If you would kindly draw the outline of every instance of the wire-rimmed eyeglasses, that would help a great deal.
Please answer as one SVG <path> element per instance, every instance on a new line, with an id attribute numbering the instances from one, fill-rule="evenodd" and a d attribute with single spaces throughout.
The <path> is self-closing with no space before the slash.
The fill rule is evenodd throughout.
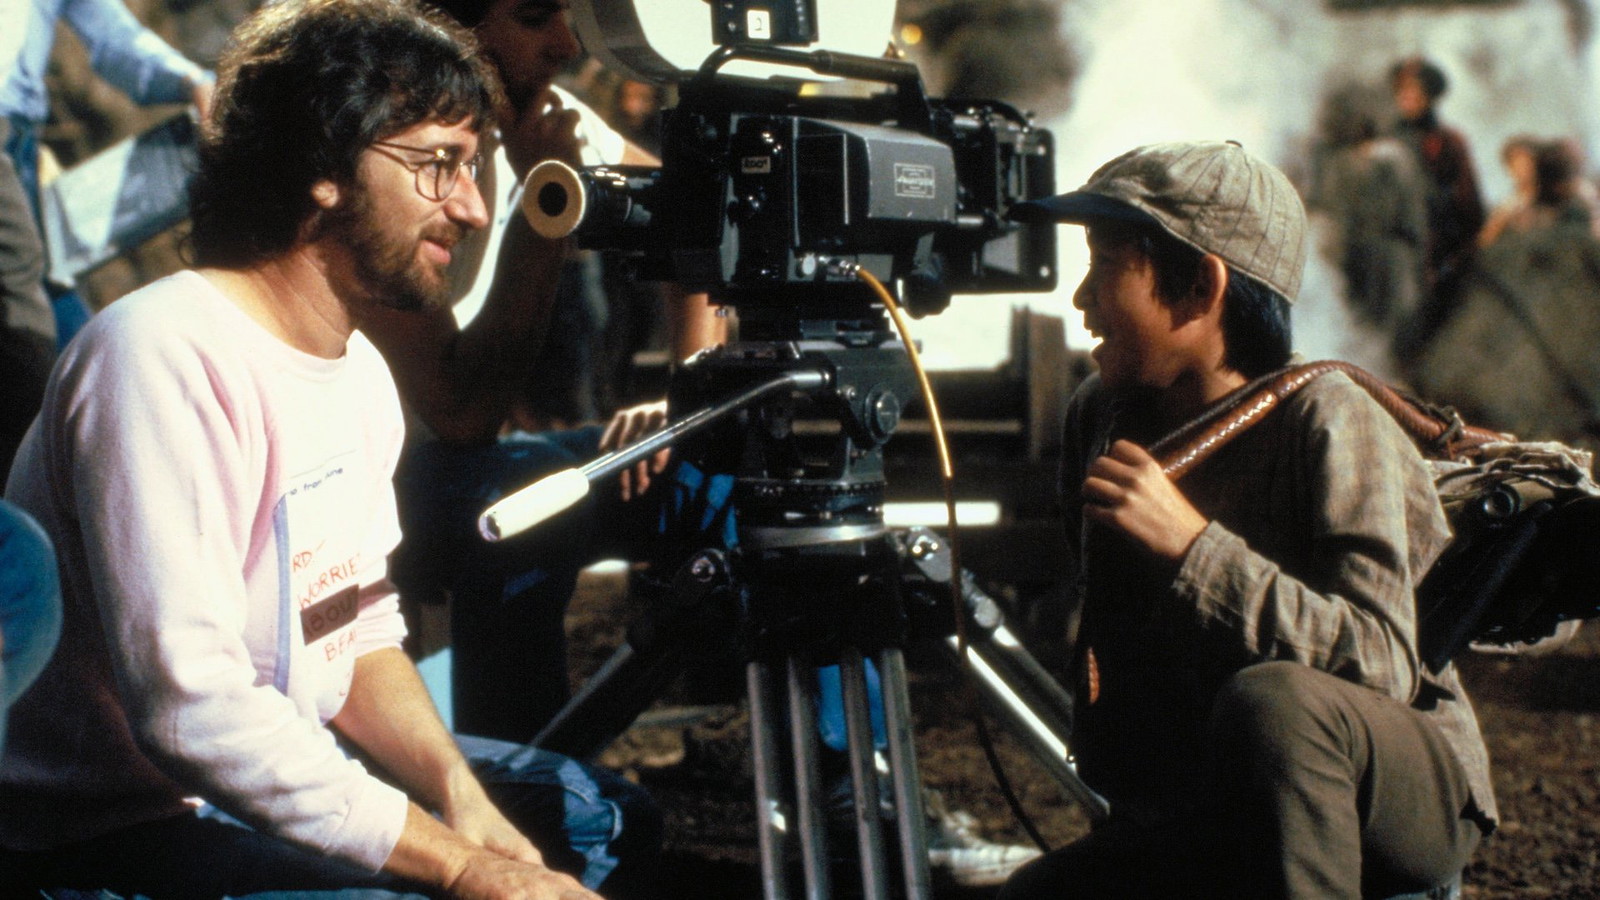
<path id="1" fill-rule="evenodd" d="M 460 173 L 464 168 L 469 179 L 476 181 L 482 162 L 481 154 L 476 154 L 464 160 L 458 158 L 458 151 L 453 148 L 426 148 L 375 140 L 370 146 L 377 152 L 402 164 L 416 175 L 416 188 L 419 194 L 432 201 L 441 202 L 450 196 L 456 186 Z M 414 161 L 393 153 L 386 152 L 383 148 L 425 154 L 428 158 L 421 161 Z"/>

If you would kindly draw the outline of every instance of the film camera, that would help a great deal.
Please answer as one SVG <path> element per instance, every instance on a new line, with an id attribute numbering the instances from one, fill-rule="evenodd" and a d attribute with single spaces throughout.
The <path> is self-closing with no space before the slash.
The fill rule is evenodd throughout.
<path id="1" fill-rule="evenodd" d="M 782 483 L 759 493 L 781 510 L 805 479 L 860 489 L 862 514 L 881 518 L 881 450 L 917 384 L 878 297 L 860 273 L 892 288 L 913 316 L 941 311 L 954 293 L 1049 292 L 1057 281 L 1055 225 L 1008 220 L 1011 205 L 1054 192 L 1053 137 L 1003 101 L 930 100 L 915 64 L 862 53 L 872 46 L 880 52 L 893 20 L 893 0 L 656 0 L 588 0 L 573 5 L 573 20 L 586 46 L 601 60 L 635 78 L 677 82 L 679 103 L 664 113 L 660 167 L 610 166 L 575 169 L 555 160 L 537 165 L 526 180 L 521 207 L 535 229 L 548 238 L 574 236 L 581 248 L 623 250 L 635 258 L 640 277 L 707 291 L 716 302 L 739 309 L 740 342 L 719 348 L 673 376 L 672 414 L 692 414 L 633 449 L 542 481 L 483 514 L 481 528 L 493 540 L 520 531 L 586 494 L 591 483 L 622 470 L 628 461 L 690 437 L 741 406 L 788 392 L 806 395 L 811 409 L 841 422 L 841 444 L 815 461 L 797 461 L 787 421 L 797 414 L 790 406 L 765 417 L 763 440 L 745 413 L 679 451 L 680 456 L 716 455 L 748 485 L 771 475 Z M 836 519 L 844 500 L 829 499 L 815 516 Z M 839 91 L 844 82 L 876 91 Z"/>
<path id="2" fill-rule="evenodd" d="M 952 293 L 1050 291 L 1056 282 L 1054 225 L 1009 223 L 1004 214 L 1013 203 L 1054 192 L 1052 136 L 1009 105 L 994 101 L 929 100 L 916 67 L 908 62 L 787 46 L 817 36 L 816 0 L 765 5 L 763 27 L 731 27 L 752 17 L 753 2 L 711 3 L 715 33 L 772 34 L 773 40 L 719 45 L 678 84 L 679 104 L 664 115 L 660 168 L 602 167 L 574 170 L 559 162 L 542 163 L 530 177 L 522 206 L 538 231 L 552 237 L 573 234 L 583 248 L 628 250 L 638 256 L 640 276 L 710 291 L 718 301 L 741 309 L 792 308 L 800 319 L 844 317 L 869 294 L 846 266 L 859 265 L 885 283 L 903 284 L 904 303 L 915 315 L 941 311 Z M 819 92 L 819 78 L 842 78 L 887 88 L 868 97 Z M 769 66 L 768 79 L 730 73 L 752 63 Z"/>
<path id="3" fill-rule="evenodd" d="M 929 99 L 914 64 L 879 56 L 892 20 L 892 3 L 857 0 L 651 0 L 587 0 L 572 9 L 581 38 L 602 61 L 640 78 L 677 81 L 679 103 L 664 114 L 660 167 L 538 165 L 525 183 L 522 211 L 545 237 L 575 236 L 580 247 L 627 251 L 642 277 L 702 290 L 739 312 L 739 341 L 703 352 L 673 372 L 669 393 L 671 424 L 631 445 L 513 493 L 484 512 L 479 527 L 490 541 L 511 536 L 579 500 L 597 483 L 666 447 L 709 477 L 731 476 L 728 501 L 738 540 L 659 541 L 670 550 L 633 584 L 649 608 L 608 663 L 534 739 L 536 745 L 578 757 L 591 756 L 629 725 L 691 653 L 730 642 L 738 645 L 750 711 L 758 838 L 766 897 L 785 898 L 797 863 L 808 897 L 832 894 L 816 721 L 818 667 L 839 666 L 862 895 L 887 899 L 897 867 L 906 898 L 930 896 L 921 796 L 910 732 L 904 650 L 929 610 L 943 617 L 921 634 L 951 652 L 1065 788 L 1099 819 L 1106 804 L 1077 779 L 1065 741 L 1071 702 L 1006 629 L 995 603 L 963 583 L 944 537 L 885 525 L 883 449 L 918 390 L 906 347 L 889 328 L 888 304 L 922 315 L 943 310 L 953 293 L 1050 291 L 1056 282 L 1055 225 L 1009 222 L 1011 204 L 1054 193 L 1052 136 L 1005 102 Z M 707 20 L 713 40 L 661 41 L 643 36 L 649 27 Z M 880 782 L 893 797 L 893 829 L 882 820 Z M 970 643 L 949 634 L 959 608 Z M 885 735 L 875 735 L 869 710 L 880 705 Z M 841 92 L 838 79 L 877 90 Z"/>

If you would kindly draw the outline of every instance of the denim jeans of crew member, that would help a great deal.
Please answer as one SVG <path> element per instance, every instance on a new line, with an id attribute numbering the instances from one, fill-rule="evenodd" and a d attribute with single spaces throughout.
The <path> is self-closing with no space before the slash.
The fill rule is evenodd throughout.
<path id="1" fill-rule="evenodd" d="M 224 897 L 253 900 L 424 900 L 419 887 L 310 852 L 253 830 L 209 805 L 192 814 L 128 828 L 82 843 L 35 855 L 0 852 L 0 892 L 42 888 L 52 900 L 179 900 Z M 615 774 L 550 753 L 493 740 L 461 736 L 457 740 L 496 805 L 539 848 L 547 865 L 571 874 L 609 898 L 647 897 L 661 838 L 660 814 L 643 790 Z"/>
<path id="2" fill-rule="evenodd" d="M 0 387 L 0 477 L 0 490 L 23 436 L 40 407 L 57 348 L 55 315 L 44 285 L 45 255 L 32 205 L 17 165 L 8 151 L 0 154 Z M 8 148 L 13 144 L 11 120 L 0 117 L 0 143 Z"/>
<path id="3" fill-rule="evenodd" d="M 44 235 L 39 164 L 38 125 L 25 119 L 12 117 L 7 122 L 7 135 L 3 147 L 12 162 L 16 179 L 30 208 L 34 233 L 40 236 Z M 63 348 L 92 315 L 89 307 L 74 287 L 61 285 L 47 279 L 43 285 L 54 309 L 56 346 Z M 44 253 L 41 236 L 36 246 L 39 253 Z M 42 259 L 38 270 L 43 271 Z"/>
<path id="4" fill-rule="evenodd" d="M 630 516 L 646 528 L 649 516 L 641 504 L 622 504 L 614 485 L 602 486 L 573 508 L 520 535 L 491 545 L 478 534 L 477 518 L 490 504 L 556 471 L 581 465 L 598 456 L 602 428 L 595 426 L 566 431 L 515 434 L 484 446 L 460 447 L 436 442 L 408 448 L 395 477 L 403 536 L 392 574 L 404 597 L 450 597 L 453 720 L 456 731 L 526 743 L 569 698 L 564 617 L 580 570 L 628 537 Z"/>

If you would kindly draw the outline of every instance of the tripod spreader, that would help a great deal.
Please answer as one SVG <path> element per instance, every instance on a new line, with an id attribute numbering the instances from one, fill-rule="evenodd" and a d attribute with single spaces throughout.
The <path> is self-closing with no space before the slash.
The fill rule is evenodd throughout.
<path id="1" fill-rule="evenodd" d="M 1093 822 L 1103 822 L 1109 815 L 1109 803 L 1079 778 L 1066 737 L 1071 732 L 1073 700 L 1053 677 L 1032 657 L 1005 624 L 999 605 L 976 585 L 969 572 L 962 579 L 962 599 L 966 624 L 967 646 L 962 650 L 957 634 L 947 634 L 942 643 L 952 660 L 972 673 L 992 709 L 1075 801 L 1080 803 Z M 906 566 L 930 583 L 947 590 L 952 577 L 950 553 L 943 539 L 928 529 L 916 526 L 898 534 Z"/>
<path id="2" fill-rule="evenodd" d="M 479 530 L 485 540 L 493 542 L 519 534 L 567 508 L 587 495 L 591 485 L 619 473 L 679 440 L 769 395 L 781 391 L 815 393 L 828 385 L 829 375 L 817 369 L 799 368 L 749 388 L 723 401 L 699 410 L 627 446 L 599 457 L 579 468 L 562 470 L 502 499 L 483 512 L 479 520 Z"/>

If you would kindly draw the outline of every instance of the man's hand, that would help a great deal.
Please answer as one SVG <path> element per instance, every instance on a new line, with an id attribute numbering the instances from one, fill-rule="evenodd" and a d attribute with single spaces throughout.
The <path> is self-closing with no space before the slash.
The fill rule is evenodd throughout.
<path id="1" fill-rule="evenodd" d="M 665 399 L 624 409 L 617 412 L 602 435 L 600 446 L 601 452 L 611 452 L 635 441 L 660 427 L 666 422 L 667 406 Z M 620 474 L 622 500 L 626 501 L 641 495 L 648 489 L 652 476 L 662 473 L 670 457 L 670 448 L 660 451 Z"/>
<path id="2" fill-rule="evenodd" d="M 447 889 L 449 897 L 459 900 L 601 900 L 598 895 L 586 889 L 573 877 L 544 867 L 486 853 L 473 856 Z"/>
<path id="3" fill-rule="evenodd" d="M 570 876 L 555 872 L 542 864 L 536 851 L 529 857 L 507 855 L 478 843 L 456 828 L 435 818 L 413 802 L 408 807 L 405 827 L 383 870 L 398 877 L 432 886 L 443 896 L 460 900 L 600 900 Z"/>
<path id="4" fill-rule="evenodd" d="M 450 803 L 440 812 L 445 823 L 465 840 L 505 858 L 536 865 L 543 865 L 542 856 L 530 841 L 510 823 L 486 795 L 477 781 L 474 779 L 457 792 L 461 798 Z"/>
<path id="5" fill-rule="evenodd" d="M 1159 558 L 1175 563 L 1179 562 L 1208 523 L 1165 474 L 1158 463 L 1144 448 L 1121 439 L 1090 465 L 1082 489 L 1085 516 L 1127 536 Z"/>
<path id="6" fill-rule="evenodd" d="M 581 115 L 575 110 L 565 109 L 558 95 L 548 88 L 522 108 L 513 110 L 509 120 L 501 123 L 501 135 L 511 167 L 519 179 L 524 178 L 534 165 L 545 160 L 556 159 L 576 167 L 581 164 L 581 142 L 576 134 Z"/>

